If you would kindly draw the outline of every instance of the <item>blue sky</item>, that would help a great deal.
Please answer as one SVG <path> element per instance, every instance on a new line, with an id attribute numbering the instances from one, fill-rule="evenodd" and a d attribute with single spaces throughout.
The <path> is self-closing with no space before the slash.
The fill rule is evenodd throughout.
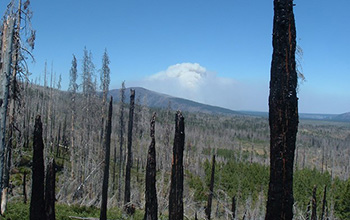
<path id="1" fill-rule="evenodd" d="M 152 90 L 236 110 L 247 110 L 268 111 L 268 88 L 272 50 L 273 0 L 224 0 L 220 1 L 196 0 L 157 1 L 153 0 L 144 1 L 128 0 L 62 0 L 58 1 L 40 0 L 32 0 L 33 26 L 37 31 L 35 48 L 33 52 L 36 62 L 30 65 L 33 80 L 43 74 L 45 60 L 49 66 L 53 63 L 53 70 L 57 75 L 62 74 L 64 90 L 68 87 L 69 71 L 73 54 L 77 55 L 79 71 L 84 47 L 92 51 L 97 77 L 103 52 L 107 48 L 111 61 L 111 88 L 119 88 L 124 79 L 127 86 L 142 86 Z M 300 63 L 307 80 L 299 85 L 299 111 L 305 113 L 342 113 L 350 111 L 350 42 L 350 12 L 350 0 L 338 0 L 334 2 L 322 0 L 295 0 L 295 14 L 297 30 L 297 40 L 304 53 Z M 3 12 L 6 4 L 1 0 L 0 7 Z"/>

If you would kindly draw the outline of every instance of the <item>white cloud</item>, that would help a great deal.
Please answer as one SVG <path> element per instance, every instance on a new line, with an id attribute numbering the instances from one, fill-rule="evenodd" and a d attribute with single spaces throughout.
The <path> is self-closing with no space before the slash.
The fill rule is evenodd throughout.
<path id="1" fill-rule="evenodd" d="M 154 91 L 207 104 L 219 106 L 236 110 L 256 110 L 267 111 L 267 96 L 268 82 L 252 82 L 246 83 L 240 82 L 231 78 L 220 77 L 214 71 L 209 71 L 204 67 L 197 63 L 181 63 L 170 66 L 165 70 L 150 76 L 140 81 L 135 82 L 131 82 L 132 86 L 140 86 Z"/>
<path id="2" fill-rule="evenodd" d="M 207 75 L 207 72 L 205 68 L 201 66 L 197 63 L 182 63 L 180 64 L 172 65 L 166 70 L 150 76 L 148 80 L 153 81 L 173 81 L 173 83 L 178 84 L 184 88 L 185 89 L 193 90 L 194 91 L 200 88 L 200 87 L 204 82 Z"/>

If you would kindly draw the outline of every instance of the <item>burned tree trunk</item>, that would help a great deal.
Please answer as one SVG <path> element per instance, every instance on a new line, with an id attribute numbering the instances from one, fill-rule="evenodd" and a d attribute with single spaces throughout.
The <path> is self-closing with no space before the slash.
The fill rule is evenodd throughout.
<path id="1" fill-rule="evenodd" d="M 147 162 L 146 171 L 146 187 L 145 200 L 146 202 L 145 207 L 145 211 L 144 220 L 157 220 L 158 206 L 157 198 L 156 183 L 156 159 L 155 138 L 155 123 L 156 113 L 154 113 L 151 121 L 150 130 L 150 135 L 152 139 L 151 143 L 148 150 Z"/>
<path id="2" fill-rule="evenodd" d="M 231 209 L 232 213 L 232 220 L 235 220 L 236 208 L 236 198 L 237 197 L 233 196 L 232 201 L 232 211 Z"/>
<path id="3" fill-rule="evenodd" d="M 33 146 L 33 153 L 32 176 L 32 188 L 30 208 L 30 220 L 40 220 L 45 219 L 44 214 L 45 214 L 44 199 L 44 162 L 43 153 L 44 147 L 42 135 L 42 124 L 40 115 L 37 115 L 35 121 L 34 133 Z"/>
<path id="4" fill-rule="evenodd" d="M 49 162 L 46 173 L 46 177 L 45 194 L 45 208 L 46 220 L 55 220 L 55 200 L 56 200 L 55 195 L 55 191 L 56 171 L 56 167 L 55 162 L 52 158 L 52 161 Z"/>
<path id="5" fill-rule="evenodd" d="M 207 206 L 205 212 L 208 220 L 212 219 L 211 218 L 211 210 L 213 194 L 214 185 L 215 171 L 215 155 L 213 155 L 212 160 L 212 169 L 211 174 L 210 187 L 209 191 L 208 200 Z"/>
<path id="6" fill-rule="evenodd" d="M 23 199 L 23 203 L 26 204 L 27 203 L 27 199 L 26 184 L 26 178 L 27 174 L 25 170 L 23 176 L 23 197 L 24 195 Z"/>
<path id="7" fill-rule="evenodd" d="M 327 187 L 325 184 L 324 188 L 324 192 L 322 204 L 322 208 L 321 217 L 320 219 L 322 220 L 326 217 L 325 210 L 326 212 L 327 200 Z"/>
<path id="8" fill-rule="evenodd" d="M 4 165 L 3 190 L 1 198 L 2 198 L 1 205 L 1 212 L 2 216 L 6 211 L 7 205 L 9 186 L 10 173 L 12 154 L 13 140 L 13 136 L 15 124 L 15 100 L 18 95 L 17 82 L 16 77 L 18 69 L 19 46 L 20 33 L 21 13 L 21 0 L 19 2 L 17 16 L 17 25 L 16 29 L 14 33 L 13 45 L 12 58 L 12 75 L 10 79 L 11 83 L 10 89 L 11 91 L 9 97 L 10 101 L 9 110 L 9 121 L 7 146 L 5 149 L 5 161 Z"/>
<path id="9" fill-rule="evenodd" d="M 296 137 L 298 126 L 298 100 L 296 92 L 297 84 L 297 75 L 295 58 L 296 40 L 296 31 L 293 10 L 293 0 L 274 0 L 274 14 L 273 37 L 273 54 L 271 68 L 269 107 L 270 143 L 270 177 L 267 206 L 266 219 L 279 219 L 284 220 L 293 218 L 293 212 L 292 210 L 294 201 L 293 194 L 293 169 Z"/>
<path id="10" fill-rule="evenodd" d="M 127 156 L 126 170 L 125 177 L 125 188 L 124 201 L 124 205 L 127 205 L 130 201 L 130 181 L 131 177 L 132 157 L 132 140 L 133 120 L 134 112 L 135 94 L 135 90 L 131 89 L 130 92 L 131 92 L 130 99 L 129 113 L 128 132 L 128 140 L 127 151 L 128 149 Z"/>
<path id="11" fill-rule="evenodd" d="M 313 189 L 312 200 L 312 205 L 311 216 L 311 220 L 317 220 L 317 212 L 316 214 L 317 205 L 316 194 L 317 186 L 315 185 Z"/>
<path id="12" fill-rule="evenodd" d="M 311 210 L 310 212 L 311 206 L 311 202 L 313 201 L 310 201 L 309 206 L 308 204 L 306 214 L 305 217 L 306 215 L 305 219 L 307 220 L 310 220 L 310 214 Z"/>
<path id="13" fill-rule="evenodd" d="M 9 16 L 4 22 L 3 26 L 1 44 L 1 51 L 0 82 L 0 196 L 2 196 L 4 174 L 3 173 L 5 165 L 5 141 L 6 127 L 7 113 L 9 94 L 9 88 L 11 75 L 12 55 L 14 28 L 15 19 L 13 16 Z"/>
<path id="14" fill-rule="evenodd" d="M 106 130 L 104 140 L 105 156 L 104 169 L 104 173 L 102 191 L 102 198 L 101 205 L 100 220 L 106 220 L 107 218 L 107 209 L 108 189 L 109 172 L 110 154 L 110 149 L 111 135 L 112 119 L 113 101 L 113 97 L 111 97 L 109 105 L 108 117 L 107 119 Z"/>
<path id="15" fill-rule="evenodd" d="M 183 154 L 185 141 L 184 122 L 184 118 L 181 113 L 181 112 L 177 111 L 175 118 L 175 134 L 173 150 L 172 170 L 171 173 L 171 185 L 169 199 L 169 220 L 183 220 L 184 209 L 183 208 Z"/>

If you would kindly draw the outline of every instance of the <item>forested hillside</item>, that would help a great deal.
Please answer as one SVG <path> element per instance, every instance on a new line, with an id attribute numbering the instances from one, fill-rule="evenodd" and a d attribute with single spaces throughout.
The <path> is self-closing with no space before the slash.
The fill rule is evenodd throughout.
<path id="1" fill-rule="evenodd" d="M 72 111 L 72 94 L 52 88 L 23 83 L 22 104 L 16 122 L 17 129 L 11 171 L 12 195 L 8 196 L 10 202 L 23 202 L 23 178 L 26 172 L 27 192 L 30 196 L 33 128 L 36 115 L 40 114 L 43 122 L 44 157 L 46 165 L 50 158 L 54 158 L 57 164 L 56 196 L 58 204 L 100 207 L 101 200 L 104 153 L 101 137 L 102 127 L 102 99 L 93 94 L 90 98 L 91 103 L 87 104 L 87 98 L 81 93 L 76 94 L 75 100 L 76 109 Z M 262 117 L 242 116 L 238 115 L 234 116 L 183 112 L 185 118 L 186 134 L 184 154 L 184 213 L 192 219 L 196 213 L 201 218 L 205 216 L 204 209 L 209 191 L 211 168 L 211 155 L 216 155 L 216 166 L 213 202 L 213 217 L 225 219 L 232 215 L 232 196 L 236 199 L 236 216 L 254 219 L 263 218 L 264 214 L 268 181 L 269 141 L 268 119 Z M 350 125 L 345 123 L 314 121 L 301 121 L 297 141 L 294 183 L 295 187 L 296 209 L 298 216 L 306 216 L 314 185 L 317 186 L 318 213 L 320 214 L 324 187 L 328 187 L 327 206 L 329 216 L 342 213 L 340 209 L 344 196 L 346 181 L 349 177 L 348 142 L 350 135 Z M 131 183 L 131 201 L 137 210 L 143 211 L 145 206 L 145 173 L 147 157 L 147 149 L 151 140 L 149 127 L 153 112 L 157 113 L 155 126 L 158 209 L 161 216 L 168 214 L 168 208 L 172 151 L 174 136 L 175 111 L 171 109 L 154 109 L 140 105 L 136 101 L 133 133 Z M 123 205 L 127 138 L 127 126 L 124 126 L 124 132 L 122 148 L 120 148 L 120 123 L 123 118 L 124 125 L 128 124 L 128 113 L 129 105 L 115 102 L 112 118 L 111 153 L 108 198 L 108 208 L 116 207 L 122 209 Z M 92 107 L 93 111 L 87 112 Z"/>

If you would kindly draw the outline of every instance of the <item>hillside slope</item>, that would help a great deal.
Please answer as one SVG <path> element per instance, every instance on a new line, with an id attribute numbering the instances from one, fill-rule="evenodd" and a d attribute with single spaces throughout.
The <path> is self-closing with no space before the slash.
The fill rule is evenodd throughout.
<path id="1" fill-rule="evenodd" d="M 126 100 L 124 101 L 129 104 L 130 89 L 135 89 L 136 99 L 142 104 L 150 107 L 161 108 L 167 108 L 170 101 L 172 110 L 180 110 L 186 112 L 190 112 L 194 113 L 197 112 L 213 114 L 236 115 L 241 113 L 235 111 L 220 107 L 203 104 L 186 99 L 178 98 L 148 90 L 144 88 L 138 87 L 133 87 L 129 88 L 126 88 L 125 93 Z M 114 100 L 118 102 L 120 101 L 120 89 L 109 90 L 109 96 L 113 96 Z"/>

